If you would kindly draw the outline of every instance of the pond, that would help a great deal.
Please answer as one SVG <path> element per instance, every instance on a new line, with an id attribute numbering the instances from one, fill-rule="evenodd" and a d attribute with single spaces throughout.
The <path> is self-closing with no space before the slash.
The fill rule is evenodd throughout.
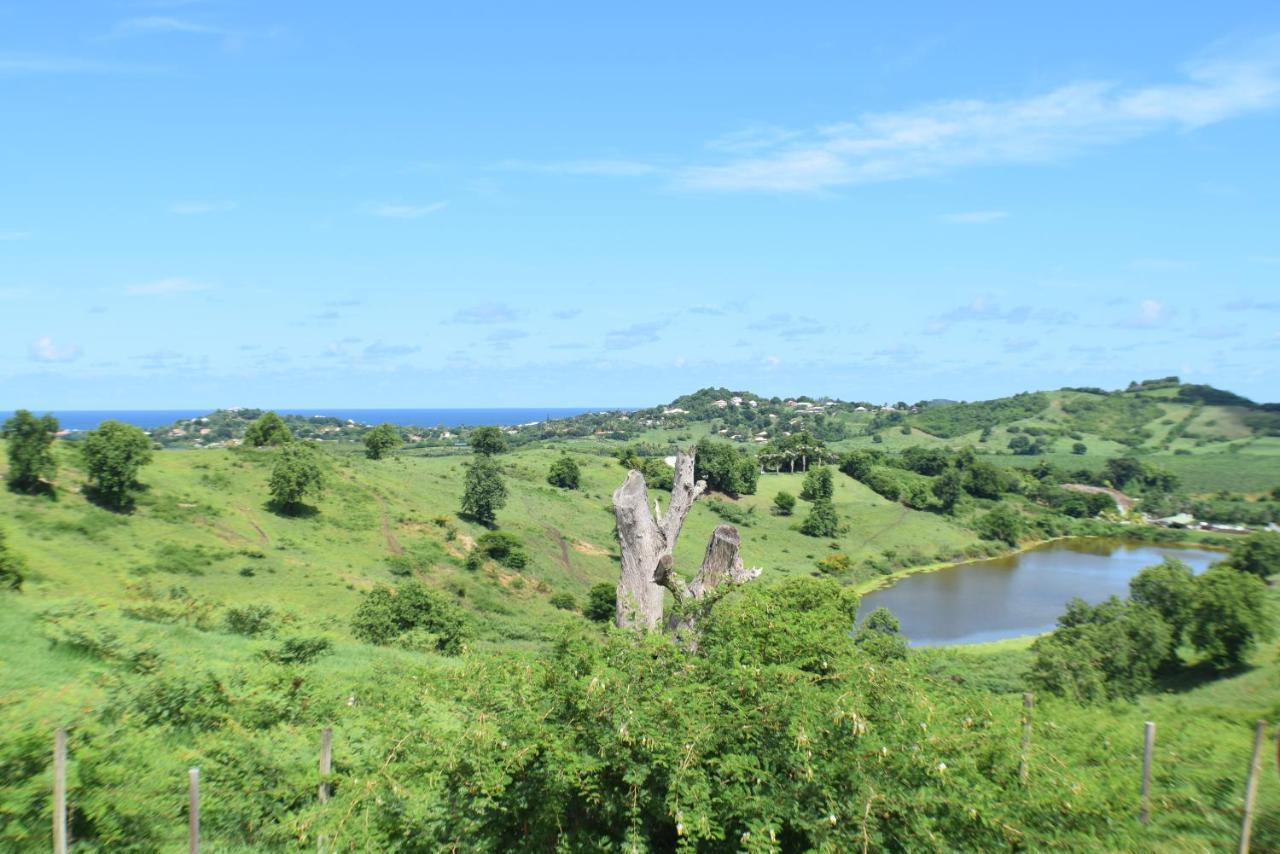
<path id="1" fill-rule="evenodd" d="M 976 643 L 1051 631 L 1070 598 L 1078 597 L 1095 604 L 1112 595 L 1127 596 L 1129 580 L 1142 569 L 1172 556 L 1188 564 L 1197 574 L 1226 556 L 1224 552 L 1197 548 L 1136 543 L 1116 539 L 1092 538 L 1057 541 L 1007 557 L 962 564 L 902 578 L 891 586 L 864 595 L 859 609 L 858 620 L 877 607 L 887 607 L 899 620 L 902 632 L 914 646 L 927 646 Z"/>

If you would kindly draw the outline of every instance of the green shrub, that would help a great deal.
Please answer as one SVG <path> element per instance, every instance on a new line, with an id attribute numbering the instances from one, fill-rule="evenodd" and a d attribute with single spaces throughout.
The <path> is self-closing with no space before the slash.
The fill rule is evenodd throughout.
<path id="1" fill-rule="evenodd" d="M 775 496 L 773 500 L 773 511 L 776 515 L 783 516 L 791 516 L 796 505 L 796 497 L 788 492 L 784 491 L 780 491 Z"/>
<path id="2" fill-rule="evenodd" d="M 839 575 L 847 573 L 853 568 L 852 562 L 848 555 L 843 553 L 837 553 L 828 555 L 817 561 L 817 566 L 822 572 L 833 575 Z"/>
<path id="3" fill-rule="evenodd" d="M 228 630 L 236 634 L 251 636 L 271 632 L 275 611 L 270 605 L 248 605 L 246 606 L 229 608 L 224 616 L 224 621 Z"/>
<path id="4" fill-rule="evenodd" d="M 576 461 L 567 454 L 563 454 L 551 464 L 547 477 L 548 483 L 559 488 L 574 490 L 579 489 L 581 474 L 580 469 Z"/>
<path id="5" fill-rule="evenodd" d="M 584 614 L 588 619 L 598 622 L 609 622 L 615 619 L 617 590 L 615 584 L 603 582 L 595 585 L 590 589 L 586 606 L 584 608 Z"/>
<path id="6" fill-rule="evenodd" d="M 840 523 L 832 502 L 828 499 L 818 499 L 813 502 L 809 512 L 800 527 L 801 533 L 813 537 L 831 537 L 837 535 L 840 529 Z"/>
<path id="7" fill-rule="evenodd" d="M 365 595 L 352 618 L 352 632 L 357 639 L 380 645 L 404 645 L 412 639 L 414 646 L 419 646 L 421 638 L 406 639 L 407 634 L 416 630 L 431 634 L 435 650 L 454 656 L 462 651 L 470 633 L 461 609 L 442 594 L 428 589 L 420 583 L 408 583 L 395 590 L 380 585 Z"/>
<path id="8" fill-rule="evenodd" d="M 320 637 L 304 637 L 300 636 L 288 638 L 277 647 L 263 652 L 264 657 L 278 664 L 306 664 L 323 655 L 329 654 L 332 650 L 332 643 L 328 638 Z"/>
<path id="9" fill-rule="evenodd" d="M 570 593 L 563 591 L 553 594 L 549 599 L 549 603 L 556 608 L 562 610 L 576 611 L 578 607 L 576 598 Z"/>
<path id="10" fill-rule="evenodd" d="M 512 534 L 502 531 L 489 531 L 476 540 L 476 550 L 503 566 L 513 569 L 520 569 L 528 565 L 528 556 L 519 538 Z"/>

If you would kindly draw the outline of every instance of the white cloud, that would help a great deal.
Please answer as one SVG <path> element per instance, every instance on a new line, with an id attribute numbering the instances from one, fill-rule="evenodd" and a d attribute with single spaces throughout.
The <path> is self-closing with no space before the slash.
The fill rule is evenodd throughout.
<path id="1" fill-rule="evenodd" d="M 1181 81 L 1142 87 L 1125 87 L 1109 81 L 1079 81 L 1033 96 L 1000 100 L 984 99 L 947 100 L 896 112 L 864 113 L 852 121 L 795 132 L 776 132 L 759 140 L 751 156 L 685 169 L 677 183 L 689 189 L 719 191 L 815 192 L 843 186 L 907 179 L 983 164 L 1051 161 L 1091 147 L 1110 145 L 1164 130 L 1190 130 L 1274 107 L 1280 100 L 1280 38 L 1258 43 L 1242 57 L 1206 59 L 1186 65 Z"/>
<path id="2" fill-rule="evenodd" d="M 414 205 L 385 203 L 371 206 L 368 211 L 371 215 L 383 218 L 400 219 L 417 219 L 441 211 L 447 206 L 447 202 L 442 201 L 424 205 Z"/>
<path id="3" fill-rule="evenodd" d="M 1009 216 L 1006 211 L 986 210 L 979 210 L 946 214 L 941 217 L 942 221 L 953 224 L 970 225 L 980 225 L 993 223 L 1005 219 Z"/>
<path id="4" fill-rule="evenodd" d="M 237 203 L 230 201 L 181 201 L 173 204 L 169 210 L 173 213 L 179 215 L 199 215 L 232 211 L 237 207 Z"/>
<path id="5" fill-rule="evenodd" d="M 1117 325 L 1127 328 L 1142 329 L 1156 328 L 1164 325 L 1172 319 L 1176 313 L 1172 308 L 1162 301 L 1154 299 L 1145 299 L 1139 305 L 1136 313 L 1120 321 Z"/>
<path id="6" fill-rule="evenodd" d="M 170 295 L 202 291 L 207 289 L 207 285 L 182 277 L 171 277 L 151 282 L 130 286 L 127 290 L 129 294 L 140 296 L 151 296 Z"/>
<path id="7" fill-rule="evenodd" d="M 185 19 L 166 16 L 146 16 L 127 19 L 116 24 L 111 33 L 116 37 L 157 34 L 182 34 L 224 36 L 232 35 L 229 31 Z"/>
<path id="8" fill-rule="evenodd" d="M 35 361 L 47 363 L 70 362 L 80 357 L 81 351 L 79 347 L 75 345 L 60 346 L 55 343 L 50 336 L 42 336 L 32 343 L 29 348 L 30 356 Z"/>
<path id="9" fill-rule="evenodd" d="M 28 231 L 0 231 L 0 242 L 12 242 L 28 240 L 32 237 L 32 233 Z"/>

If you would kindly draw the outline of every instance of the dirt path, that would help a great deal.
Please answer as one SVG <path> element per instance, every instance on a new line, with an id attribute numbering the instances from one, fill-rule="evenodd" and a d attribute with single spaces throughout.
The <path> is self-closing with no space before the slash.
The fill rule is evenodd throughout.
<path id="1" fill-rule="evenodd" d="M 870 545 L 884 535 L 894 530 L 902 524 L 908 513 L 908 508 L 902 506 L 899 511 L 898 516 L 891 522 L 883 528 L 870 536 L 862 543 L 864 547 Z"/>
<path id="2" fill-rule="evenodd" d="M 1122 513 L 1126 513 L 1133 508 L 1138 501 L 1116 489 L 1083 484 L 1065 483 L 1060 486 L 1065 490 L 1083 493 L 1100 493 L 1109 495 Z"/>
<path id="3" fill-rule="evenodd" d="M 391 526 L 386 501 L 381 495 L 375 493 L 375 497 L 378 502 L 380 508 L 381 522 L 381 528 L 387 549 L 394 555 L 403 555 L 403 548 L 394 535 Z"/>
<path id="4" fill-rule="evenodd" d="M 530 517 L 540 524 L 549 538 L 559 546 L 559 559 L 567 574 L 571 577 L 581 581 L 586 580 L 584 576 L 574 568 L 569 551 L 569 542 L 558 528 L 548 523 L 539 517 L 527 496 L 521 495 L 521 501 Z"/>
<path id="5" fill-rule="evenodd" d="M 237 508 L 253 528 L 257 532 L 260 544 L 265 546 L 270 544 L 270 539 L 266 532 L 257 524 L 248 508 L 239 505 Z"/>

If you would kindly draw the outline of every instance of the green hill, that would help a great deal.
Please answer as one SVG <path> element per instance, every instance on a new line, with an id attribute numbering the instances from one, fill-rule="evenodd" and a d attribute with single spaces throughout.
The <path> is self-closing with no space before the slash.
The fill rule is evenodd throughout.
<path id="1" fill-rule="evenodd" d="M 1280 484 L 1280 443 L 1249 420 L 1268 408 L 1169 384 L 1114 393 L 1060 389 L 988 402 L 879 407 L 862 402 L 770 398 L 712 388 L 645 411 L 600 413 L 507 431 L 512 450 L 496 457 L 510 495 L 496 523 L 523 558 L 484 553 L 491 531 L 459 516 L 469 432 L 409 444 L 382 461 L 367 459 L 359 442 L 366 424 L 313 434 L 328 486 L 302 513 L 275 512 L 266 485 L 279 449 L 218 446 L 161 450 L 145 468 L 133 512 L 116 514 L 89 502 L 76 440 L 57 442 L 58 473 L 46 496 L 0 491 L 0 528 L 26 568 L 22 592 L 0 594 L 0 849 L 47 845 L 49 732 L 71 727 L 76 836 L 88 845 L 161 849 L 181 843 L 184 768 L 199 764 L 209 792 L 206 831 L 216 850 L 314 848 L 317 832 L 345 848 L 486 847 L 512 847 L 525 831 L 558 840 L 557 822 L 591 802 L 580 847 L 619 846 L 631 821 L 647 847 L 674 848 L 678 835 L 698 833 L 700 851 L 739 847 L 745 833 L 778 851 L 803 838 L 839 850 L 863 843 L 911 848 L 945 839 L 948 848 L 1078 848 L 1093 842 L 1119 850 L 1219 848 L 1234 842 L 1243 751 L 1252 719 L 1280 717 L 1275 642 L 1258 649 L 1249 666 L 1217 680 L 1201 666 L 1135 701 L 1088 708 L 1047 697 L 1040 700 L 1029 784 L 1016 783 L 1026 642 L 871 659 L 848 638 L 850 594 L 893 574 L 1006 551 L 983 527 L 995 507 L 1012 508 L 1026 542 L 1069 533 L 1176 534 L 1120 523 L 1057 486 L 1067 476 L 1134 474 L 1128 489 L 1147 502 L 1187 502 L 1219 512 L 1275 513 L 1276 502 L 1259 494 Z M 831 501 L 843 528 L 827 538 L 798 531 L 811 503 L 800 501 L 792 517 L 774 514 L 775 494 L 804 492 L 804 473 L 761 474 L 753 494 L 712 493 L 694 504 L 674 559 L 681 572 L 697 566 L 712 528 L 727 520 L 741 529 L 743 561 L 766 571 L 757 591 L 729 598 L 702 655 L 605 631 L 582 614 L 594 585 L 616 582 L 618 558 L 610 496 L 627 472 L 617 457 L 655 467 L 670 450 L 715 436 L 743 454 L 785 450 L 797 435 L 811 462 L 839 463 Z M 460 622 L 466 655 L 439 654 L 443 622 L 405 632 L 394 646 L 363 642 L 352 621 L 372 590 L 420 583 Z M 1149 830 L 1132 823 L 1135 754 L 1144 718 L 1160 720 L 1159 805 Z M 326 810 L 315 803 L 315 738 L 320 726 L 335 727 L 335 802 Z M 1264 785 L 1255 846 L 1280 845 L 1280 791 Z M 576 491 L 550 486 L 547 471 L 565 453 L 580 467 Z M 936 485 L 950 472 L 964 472 L 965 490 L 948 510 Z M 243 435 L 243 415 L 209 416 L 229 440 Z M 1008 443 L 1019 435 L 1042 445 L 1036 454 L 1015 453 Z"/>

